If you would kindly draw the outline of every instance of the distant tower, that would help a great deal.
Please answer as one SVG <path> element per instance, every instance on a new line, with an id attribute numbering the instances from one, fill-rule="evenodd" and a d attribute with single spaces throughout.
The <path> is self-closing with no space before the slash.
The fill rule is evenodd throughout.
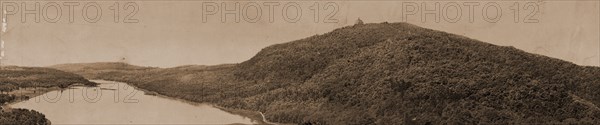
<path id="1" fill-rule="evenodd" d="M 365 23 L 359 18 L 358 18 L 355 23 L 355 25 L 361 25 Z"/>
<path id="2" fill-rule="evenodd" d="M 121 63 L 127 63 L 127 58 L 125 57 L 120 57 L 122 58 L 118 61 Z"/>

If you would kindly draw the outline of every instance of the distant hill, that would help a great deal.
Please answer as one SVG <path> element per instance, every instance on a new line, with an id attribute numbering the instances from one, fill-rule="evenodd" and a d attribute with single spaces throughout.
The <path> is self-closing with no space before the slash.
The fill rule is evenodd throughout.
<path id="1" fill-rule="evenodd" d="M 120 73 L 124 71 L 129 71 L 127 72 L 136 71 L 140 71 L 156 69 L 157 68 L 149 67 L 144 67 L 131 65 L 126 63 L 116 62 L 100 62 L 96 63 L 82 63 L 62 64 L 50 66 L 50 68 L 57 69 L 64 71 L 77 73 L 85 77 L 88 77 L 92 75 L 101 74 L 110 74 L 115 76 L 119 76 Z"/>
<path id="2" fill-rule="evenodd" d="M 144 67 L 131 65 L 126 63 L 116 62 L 99 62 L 97 63 L 78 63 L 66 64 L 62 64 L 50 66 L 50 67 L 69 71 L 84 70 L 135 70 L 152 69 L 152 67 Z"/>
<path id="3" fill-rule="evenodd" d="M 527 53 L 512 47 L 498 46 L 461 36 L 419 27 L 405 23 L 382 23 L 380 24 L 364 24 L 344 27 L 331 32 L 265 48 L 250 60 L 237 64 L 210 66 L 191 66 L 171 68 L 134 69 L 128 68 L 119 69 L 99 67 L 93 64 L 63 65 L 54 68 L 81 74 L 91 79 L 103 79 L 127 82 L 139 87 L 170 96 L 200 102 L 210 102 L 224 107 L 253 110 L 263 112 L 269 121 L 289 123 L 336 124 L 506 124 L 516 123 L 537 124 L 571 123 L 578 124 L 600 124 L 600 79 L 600 68 L 594 67 L 578 66 L 572 63 L 540 55 Z"/>

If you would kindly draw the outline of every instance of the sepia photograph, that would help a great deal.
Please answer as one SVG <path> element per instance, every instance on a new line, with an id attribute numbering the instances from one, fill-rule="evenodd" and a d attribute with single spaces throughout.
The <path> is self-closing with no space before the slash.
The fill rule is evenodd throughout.
<path id="1" fill-rule="evenodd" d="M 594 0 L 163 0 L 0 0 L 0 125 L 434 125 L 513 125 L 600 125 L 600 0 Z"/>

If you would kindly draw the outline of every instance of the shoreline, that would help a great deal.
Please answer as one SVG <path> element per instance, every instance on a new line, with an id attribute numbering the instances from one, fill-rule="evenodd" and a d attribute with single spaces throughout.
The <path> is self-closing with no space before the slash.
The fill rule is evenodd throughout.
<path id="1" fill-rule="evenodd" d="M 237 109 L 233 109 L 220 106 L 216 105 L 217 104 L 206 103 L 196 102 L 179 98 L 169 96 L 161 94 L 157 92 L 141 88 L 125 82 L 106 80 L 100 79 L 97 79 L 89 81 L 97 81 L 116 82 L 123 83 L 128 85 L 132 87 L 137 90 L 141 91 L 148 95 L 160 97 L 174 100 L 189 104 L 196 106 L 203 105 L 208 105 L 213 107 L 235 115 L 237 115 L 248 118 L 254 121 L 258 121 L 258 124 L 277 125 L 286 125 L 289 123 L 275 123 L 267 121 L 262 112 L 249 110 Z M 261 116 L 259 117 L 256 116 Z"/>
<path id="2" fill-rule="evenodd" d="M 125 82 L 105 80 L 89 80 L 92 81 L 96 81 L 115 82 L 127 84 L 137 90 L 144 92 L 144 94 L 173 100 L 178 101 L 196 106 L 207 105 L 229 113 L 247 118 L 254 121 L 258 124 L 277 125 L 286 125 L 292 123 L 278 123 L 270 122 L 267 120 L 262 112 L 249 110 L 239 109 L 235 109 L 223 107 L 215 104 L 210 103 L 206 103 L 196 102 L 179 98 L 169 96 L 161 94 L 157 92 L 141 88 Z M 75 85 L 75 84 L 66 88 L 52 87 L 48 88 L 40 87 L 29 87 L 16 90 L 7 93 L 17 97 L 17 98 L 0 106 L 2 111 L 9 111 L 16 108 L 10 107 L 12 105 L 38 97 L 42 95 L 52 91 L 69 89 L 71 87 L 80 86 L 82 85 Z M 28 96 L 28 98 L 24 98 L 24 96 Z"/>
<path id="3" fill-rule="evenodd" d="M 2 110 L 8 110 L 15 109 L 10 106 L 11 105 L 25 101 L 33 98 L 37 98 L 37 97 L 52 91 L 59 90 L 61 90 L 61 88 L 57 87 L 44 88 L 42 87 L 26 87 L 28 88 L 24 88 L 17 90 L 13 90 L 15 91 L 8 92 L 8 94 L 13 95 L 17 98 L 16 99 L 4 104 L 5 105 L 0 106 L 1 108 L 2 106 Z M 28 98 L 24 98 L 24 96 L 28 96 Z"/>
<path id="4" fill-rule="evenodd" d="M 9 105 L 12 105 L 18 103 L 34 98 L 36 98 L 45 94 L 52 91 L 61 90 L 65 90 L 71 88 L 71 87 L 84 86 L 86 86 L 82 84 L 78 83 L 77 84 L 73 84 L 68 86 L 67 88 L 63 88 L 57 87 L 56 86 L 47 88 L 43 87 L 28 87 L 17 90 L 14 90 L 10 92 L 8 92 L 9 95 L 13 95 L 16 96 L 16 99 L 9 102 L 3 105 L 0 105 L 1 108 L 2 106 L 2 110 L 9 110 L 14 109 Z M 24 98 L 23 96 L 27 96 L 29 98 Z"/>

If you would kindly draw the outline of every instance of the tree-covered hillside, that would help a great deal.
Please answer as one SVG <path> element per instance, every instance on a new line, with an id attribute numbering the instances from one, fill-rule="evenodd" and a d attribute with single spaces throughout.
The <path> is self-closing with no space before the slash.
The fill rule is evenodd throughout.
<path id="1" fill-rule="evenodd" d="M 340 124 L 443 124 L 508 124 L 512 123 L 539 124 L 567 123 L 586 124 L 600 124 L 600 90 L 600 68 L 580 66 L 564 61 L 535 54 L 531 54 L 511 47 L 493 45 L 461 36 L 419 27 L 405 23 L 383 23 L 379 24 L 366 24 L 344 27 L 331 32 L 265 48 L 250 60 L 237 64 L 210 66 L 188 66 L 162 69 L 158 68 L 129 70 L 95 68 L 91 69 L 56 67 L 63 70 L 82 74 L 89 78 L 121 81 L 166 95 L 199 102 L 208 102 L 231 108 L 245 109 L 263 112 L 269 121 L 291 123 Z"/>

